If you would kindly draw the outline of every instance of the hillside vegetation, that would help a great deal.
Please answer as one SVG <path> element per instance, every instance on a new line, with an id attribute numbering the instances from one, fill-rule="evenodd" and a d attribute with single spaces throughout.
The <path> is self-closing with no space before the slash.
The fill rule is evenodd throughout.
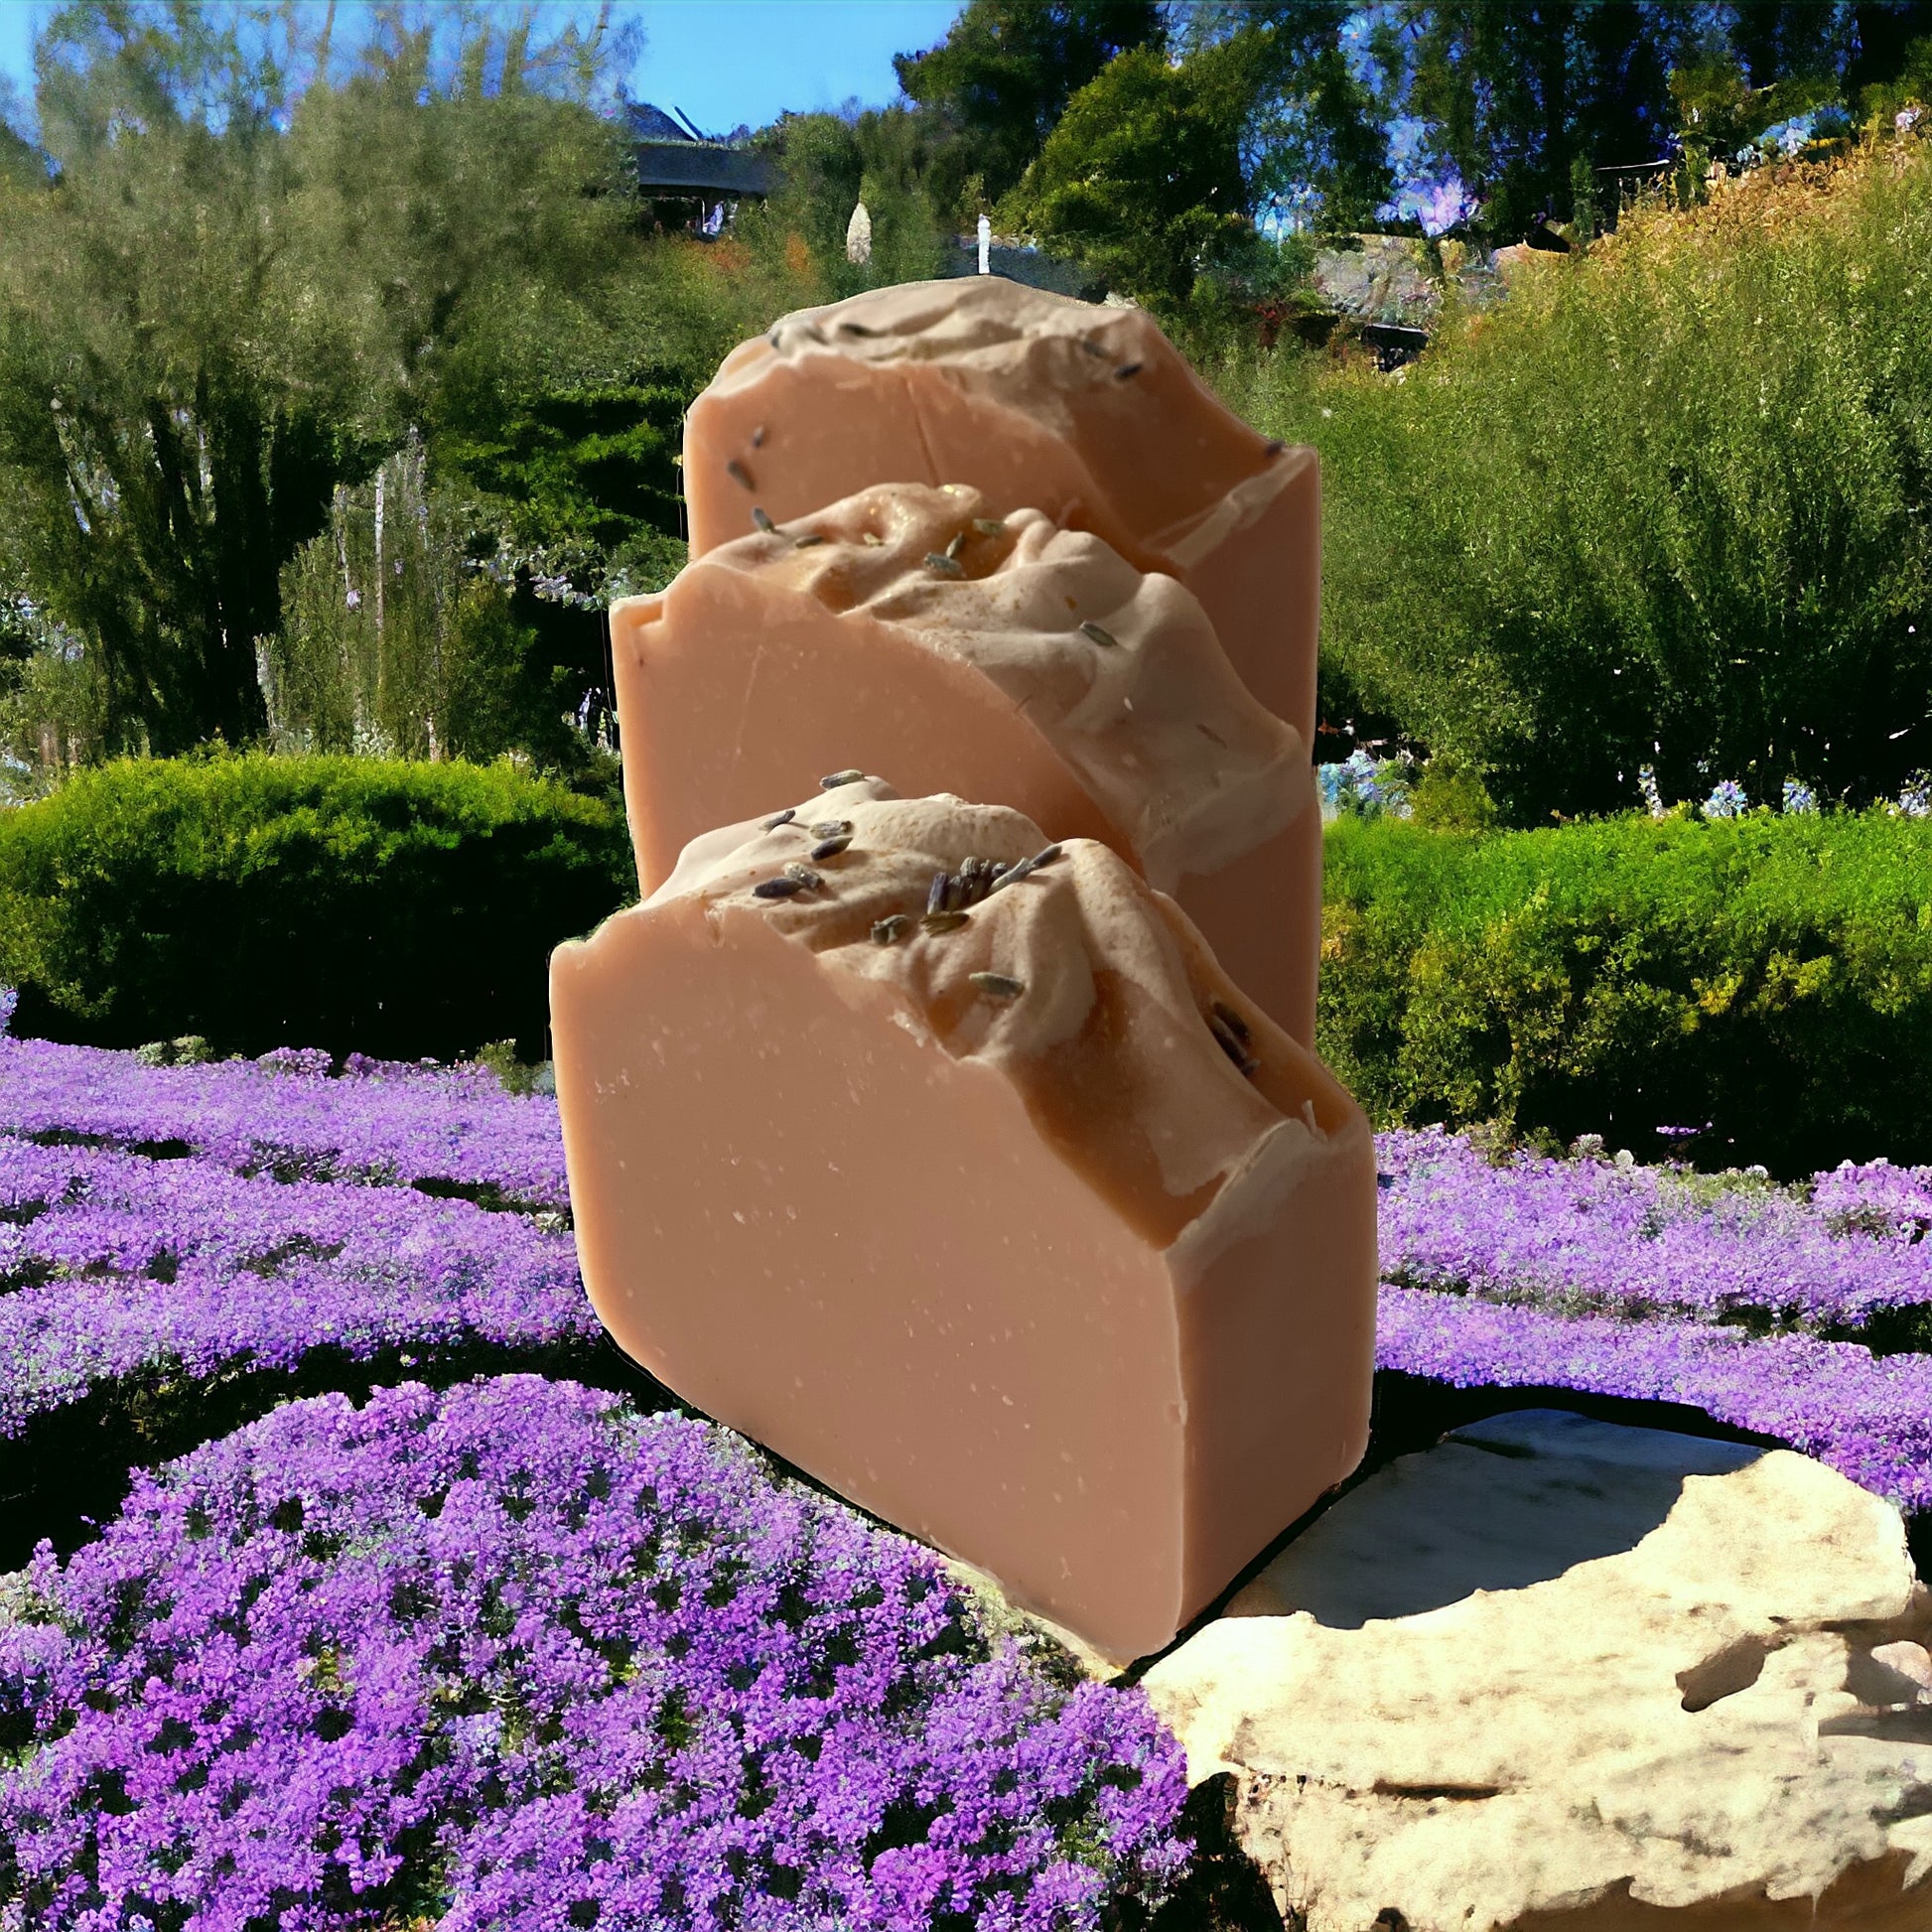
<path id="1" fill-rule="evenodd" d="M 1230 402 L 1272 433 L 1316 445 L 1324 476 L 1324 711 L 1370 710 L 1480 770 L 1510 823 L 1635 807 L 1639 767 L 1654 764 L 1665 797 L 1703 796 L 1717 777 L 1737 777 L 1753 803 L 1774 803 L 1794 775 L 1828 801 L 1862 805 L 1889 795 L 1932 759 L 1932 618 L 1925 521 L 1932 402 L 1932 162 L 1918 140 L 1892 138 L 1821 164 L 1788 164 L 1720 186 L 1700 206 L 1640 208 L 1581 256 L 1525 261 L 1504 303 L 1449 319 L 1423 356 L 1396 380 L 1302 351 L 1224 354 L 1214 372 Z"/>

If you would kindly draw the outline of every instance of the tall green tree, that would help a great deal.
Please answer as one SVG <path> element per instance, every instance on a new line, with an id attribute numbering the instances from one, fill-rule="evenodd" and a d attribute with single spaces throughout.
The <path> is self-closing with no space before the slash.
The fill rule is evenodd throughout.
<path id="1" fill-rule="evenodd" d="M 1180 17 L 1180 40 L 1190 56 L 1222 43 L 1238 42 L 1241 81 L 1228 98 L 1242 112 L 1241 153 L 1250 204 L 1277 203 L 1302 225 L 1328 230 L 1357 228 L 1372 220 L 1394 192 L 1389 131 L 1405 62 L 1399 26 L 1383 9 L 1364 16 L 1349 0 L 1203 0 Z M 1353 55 L 1347 37 L 1359 28 L 1358 46 Z"/>
<path id="2" fill-rule="evenodd" d="M 1404 105 L 1426 125 L 1425 152 L 1436 166 L 1450 168 L 1483 201 L 1482 223 L 1500 241 L 1520 238 L 1537 213 L 1572 214 L 1579 161 L 1591 170 L 1626 167 L 1662 157 L 1674 126 L 1668 83 L 1670 70 L 1709 42 L 1707 10 L 1684 4 L 1645 5 L 1641 0 L 1405 0 L 1402 17 L 1411 42 L 1411 71 Z"/>
<path id="3" fill-rule="evenodd" d="M 0 176 L 0 494 L 16 569 L 45 613 L 80 639 L 93 664 L 100 749 L 180 750 L 214 732 L 246 741 L 265 726 L 256 644 L 279 628 L 281 567 L 323 527 L 337 486 L 367 477 L 414 423 L 430 422 L 451 352 L 479 315 L 576 303 L 635 227 L 622 148 L 588 100 L 621 47 L 573 20 L 539 43 L 535 11 L 375 7 L 358 47 L 333 38 L 333 9 L 307 32 L 292 9 L 116 3 L 62 8 L 36 46 L 42 169 Z"/>
<path id="4" fill-rule="evenodd" d="M 931 117 L 939 145 L 932 186 L 939 214 L 950 223 L 979 212 L 962 203 L 973 198 L 990 205 L 1008 193 L 1039 152 L 1072 98 L 1118 55 L 1132 49 L 1165 49 L 1166 32 L 1158 0 L 968 0 L 941 44 L 925 53 L 897 55 L 895 66 L 902 91 Z"/>
<path id="5" fill-rule="evenodd" d="M 1171 315 L 1186 308 L 1202 274 L 1252 248 L 1255 239 L 1240 156 L 1240 134 L 1253 88 L 1251 40 L 1239 35 L 1174 65 L 1151 47 L 1121 54 L 1071 99 L 1036 160 L 1003 206 L 1002 219 L 1031 230 L 1049 246 L 1073 255 L 1107 278 L 1109 285 Z"/>
<path id="6" fill-rule="evenodd" d="M 947 137 L 928 112 L 897 106 L 879 110 L 784 115 L 764 141 L 781 165 L 783 185 L 764 209 L 752 213 L 750 228 L 795 233 L 806 243 L 827 299 L 838 299 L 875 285 L 929 278 L 940 273 L 945 239 L 934 198 L 935 162 Z M 872 223 L 872 258 L 862 265 L 846 257 L 847 230 L 856 204 L 863 200 Z"/>

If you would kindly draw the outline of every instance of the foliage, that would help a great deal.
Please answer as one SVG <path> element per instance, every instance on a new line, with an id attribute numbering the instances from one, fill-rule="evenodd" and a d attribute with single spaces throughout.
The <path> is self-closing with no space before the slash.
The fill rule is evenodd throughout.
<path id="1" fill-rule="evenodd" d="M 1386 812 L 1401 818 L 1411 815 L 1411 773 L 1402 759 L 1377 760 L 1365 750 L 1357 750 L 1343 762 L 1316 765 L 1317 791 L 1325 818 L 1345 813 L 1372 819 Z"/>
<path id="2" fill-rule="evenodd" d="M 1539 212 L 1572 211 L 1574 159 L 1606 169 L 1654 160 L 1671 127 L 1666 76 L 1696 32 L 1694 15 L 1682 8 L 1645 9 L 1632 0 L 1540 0 L 1535 6 L 1496 0 L 1410 0 L 1402 10 L 1414 41 L 1406 108 L 1426 121 L 1425 153 L 1439 166 L 1448 168 L 1482 199 L 1481 225 L 1498 239 L 1517 240 Z"/>
<path id="3" fill-rule="evenodd" d="M 549 770 L 580 778 L 599 760 L 592 715 L 607 675 L 594 597 L 575 591 L 558 562 L 560 553 L 595 581 L 597 554 L 587 543 L 560 542 L 534 552 L 506 551 L 490 510 L 428 483 L 424 446 L 413 437 L 402 452 L 384 461 L 371 483 L 338 487 L 328 531 L 304 547 L 283 573 L 283 632 L 261 646 L 259 668 L 274 750 L 483 760 L 508 753 L 535 754 Z"/>
<path id="4" fill-rule="evenodd" d="M 939 275 L 945 246 L 932 197 L 933 142 L 928 120 L 897 107 L 846 116 L 824 113 L 783 116 L 766 141 L 782 170 L 782 188 L 763 208 L 740 213 L 739 228 L 754 249 L 769 254 L 773 243 L 798 237 L 815 284 L 812 301 L 839 300 L 868 288 Z M 872 257 L 864 264 L 847 260 L 847 230 L 855 206 L 863 200 L 872 223 Z M 753 326 L 761 329 L 779 310 L 772 310 Z"/>
<path id="5" fill-rule="evenodd" d="M 701 1418 L 649 1416 L 579 1384 L 510 1374 L 436 1393 L 417 1381 L 376 1391 L 359 1410 L 342 1394 L 294 1404 L 136 1481 L 124 1511 L 64 1567 L 44 1544 L 0 1622 L 0 1832 L 9 1850 L 2 1885 L 46 1932 L 114 1920 L 292 1922 L 323 1929 L 432 1919 L 456 1932 L 509 1924 L 894 1925 L 1027 1906 L 1015 1925 L 1096 1928 L 1110 1888 L 1158 1904 L 1188 1858 L 1174 1830 L 1185 1794 L 1185 1757 L 1139 1691 L 1056 1682 L 1009 1641 L 992 1649 L 935 1556 L 774 1473 L 755 1449 Z"/>
<path id="6" fill-rule="evenodd" d="M 1932 439 L 1932 326 L 1922 284 L 1932 257 L 1932 160 L 1914 145 L 1886 145 L 1827 166 L 1796 166 L 1746 177 L 1701 207 L 1634 214 L 1580 261 L 1532 265 L 1506 303 L 1479 318 L 1451 319 L 1401 383 L 1292 353 L 1222 371 L 1224 393 L 1267 432 L 1315 444 L 1324 467 L 1324 655 L 1371 708 L 1479 772 L 1510 824 L 1628 808 L 1643 763 L 1672 797 L 1703 796 L 1715 777 L 1738 775 L 1753 803 L 1774 803 L 1787 776 L 1855 806 L 1894 793 L 1932 746 L 1932 621 L 1923 508 Z"/>
<path id="7" fill-rule="evenodd" d="M 1300 227 L 1348 233 L 1373 221 L 1396 188 L 1391 162 L 1389 124 L 1395 113 L 1403 58 L 1398 27 L 1385 11 L 1364 16 L 1346 0 L 1205 0 L 1185 11 L 1180 42 L 1189 55 L 1232 39 L 1239 41 L 1245 83 L 1229 102 L 1245 114 L 1239 137 L 1250 203 L 1258 208 L 1275 207 Z M 1366 27 L 1366 60 L 1352 60 L 1344 38 L 1358 22 Z"/>
<path id="8" fill-rule="evenodd" d="M 1246 44 L 1239 40 L 1204 50 L 1175 67 L 1151 48 L 1122 54 L 1073 97 L 1035 163 L 1001 208 L 1002 223 L 1035 233 L 1044 245 L 1069 253 L 1106 278 L 1110 286 L 1168 315 L 1186 310 L 1203 270 L 1241 256 L 1255 246 L 1237 145 L 1247 86 Z"/>
<path id="9" fill-rule="evenodd" d="M 1414 790 L 1410 817 L 1418 828 L 1453 832 L 1483 832 L 1495 828 L 1498 810 L 1478 774 L 1447 755 L 1429 760 Z"/>
<path id="10" fill-rule="evenodd" d="M 949 228 L 963 227 L 1009 192 L 1039 152 L 1072 97 L 1116 56 L 1133 48 L 1165 49 L 1162 9 L 1154 0 L 967 0 L 940 45 L 923 53 L 898 55 L 894 63 L 903 93 L 921 108 L 935 145 L 931 189 L 935 209 Z"/>
<path id="11" fill-rule="evenodd" d="M 1322 990 L 1316 1047 L 1380 1127 L 1492 1120 L 1559 1145 L 1595 1130 L 1647 1150 L 1660 1128 L 1696 1127 L 1685 1148 L 1695 1160 L 1755 1161 L 1788 1178 L 1846 1157 L 1927 1160 L 1932 1146 L 1922 1101 L 1932 1058 L 1932 827 L 1872 813 L 1655 822 L 1644 816 L 1481 839 L 1445 839 L 1392 820 L 1341 819 L 1325 833 Z"/>
<path id="12" fill-rule="evenodd" d="M 475 14 L 441 57 L 438 38 L 454 11 L 414 26 L 401 8 L 372 9 L 369 37 L 346 71 L 291 25 L 285 54 L 259 51 L 267 21 L 244 9 L 64 8 L 39 42 L 40 114 L 55 174 L 0 182 L 9 246 L 0 263 L 0 493 L 14 578 L 81 645 L 102 751 L 186 749 L 216 730 L 236 744 L 265 729 L 255 644 L 279 629 L 281 569 L 324 526 L 337 487 L 364 480 L 413 425 L 432 426 L 449 352 L 489 320 L 544 311 L 573 322 L 614 258 L 642 246 L 621 141 L 588 104 L 602 58 L 570 28 L 539 51 L 528 24 L 501 30 Z"/>
<path id="13" fill-rule="evenodd" d="M 0 817 L 0 979 L 21 988 L 21 1030 L 125 1047 L 194 1031 L 224 1052 L 298 1043 L 401 1057 L 429 1051 L 447 1057 L 512 1033 L 532 1059 L 540 1056 L 547 1013 L 545 961 L 555 942 L 586 931 L 634 893 L 634 868 L 620 804 L 573 795 L 510 766 L 229 756 L 192 760 L 121 760 L 78 774 L 55 794 Z"/>

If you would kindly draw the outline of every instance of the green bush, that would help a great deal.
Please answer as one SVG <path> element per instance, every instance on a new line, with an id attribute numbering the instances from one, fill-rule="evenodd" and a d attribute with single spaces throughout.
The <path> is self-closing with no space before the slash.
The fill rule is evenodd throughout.
<path id="1" fill-rule="evenodd" d="M 454 1057 L 509 1036 L 527 1060 L 542 1057 L 547 1017 L 546 957 L 559 940 L 584 933 L 636 893 L 632 856 L 620 801 L 579 796 L 513 766 L 247 755 L 179 760 L 119 760 L 79 774 L 51 796 L 0 815 L 0 983 L 20 987 L 16 1032 L 118 1047 L 200 1034 L 216 1054 L 304 1044 L 388 1057 Z"/>
<path id="2" fill-rule="evenodd" d="M 1483 837 L 1431 832 L 1393 819 L 1340 819 L 1325 832 L 1322 969 L 1316 1047 L 1380 1127 L 1490 1122 L 1549 1151 L 1593 1131 L 1649 1160 L 1675 1150 L 1702 1166 L 1761 1163 L 1784 1180 L 1854 1158 L 1932 1163 L 1932 821 L 1870 813 L 1714 820 L 1636 816 Z M 1710 1128 L 1679 1146 L 1657 1128 Z"/>
<path id="3" fill-rule="evenodd" d="M 1668 798 L 1705 797 L 1718 779 L 1739 779 L 1753 803 L 1775 803 L 1788 775 L 1856 808 L 1895 794 L 1932 746 L 1932 580 L 1922 497 L 1932 451 L 1932 153 L 1917 143 L 1869 150 L 1828 167 L 1765 170 L 1696 207 L 1633 212 L 1585 255 L 1525 264 L 1502 303 L 1481 315 L 1447 315 L 1428 350 L 1396 379 L 1286 347 L 1269 359 L 1230 357 L 1212 373 L 1231 403 L 1268 434 L 1315 444 L 1323 458 L 1323 702 L 1341 687 L 1435 753 L 1454 752 L 1482 775 L 1509 825 L 1631 809 L 1647 762 Z"/>

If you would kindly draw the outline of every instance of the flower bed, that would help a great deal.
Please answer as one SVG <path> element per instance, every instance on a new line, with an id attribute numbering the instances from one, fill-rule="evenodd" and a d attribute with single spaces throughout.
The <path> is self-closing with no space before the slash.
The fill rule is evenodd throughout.
<path id="1" fill-rule="evenodd" d="M 1735 1429 L 1763 1436 L 1814 1456 L 1909 1513 L 1932 1509 L 1932 1358 L 1914 1353 L 1879 1357 L 1861 1345 L 1792 1334 L 1752 1338 L 1735 1329 L 1700 1323 L 1558 1316 L 1527 1309 L 1384 1286 L 1378 1304 L 1377 1366 L 1465 1388 L 1477 1386 L 1555 1388 L 1638 1400 L 1689 1404 Z"/>
<path id="2" fill-rule="evenodd" d="M 578 1280 L 554 1100 L 505 1094 L 490 1073 L 281 1054 L 256 1062 L 151 1068 L 130 1055 L 0 1038 L 0 1411 L 11 1511 L 60 1539 L 0 1588 L 0 1928 L 468 1928 L 575 1925 L 999 1928 L 1203 1923 L 1215 1858 L 1189 1863 L 1184 1763 L 1134 1693 L 1088 1685 L 1052 1647 L 999 1650 L 933 1558 L 635 1377 L 620 1376 Z M 1525 1390 L 1656 1405 L 1812 1453 L 1908 1511 L 1932 1511 L 1932 1172 L 1852 1163 L 1797 1183 L 1519 1151 L 1503 1159 L 1439 1129 L 1381 1134 L 1379 1365 L 1391 1407 L 1375 1455 L 1403 1449 L 1401 1413 Z M 125 1469 L 186 1448 L 186 1457 L 126 1483 Z M 53 1492 L 91 1457 L 94 1487 Z"/>
<path id="3" fill-rule="evenodd" d="M 600 1330 L 583 1292 L 571 1236 L 534 1227 L 528 1219 L 403 1188 L 244 1177 L 197 1157 L 160 1161 L 115 1151 L 41 1145 L 0 1134 L 0 1439 L 16 1436 L 35 1416 L 82 1398 L 102 1383 L 163 1365 L 196 1377 L 238 1363 L 292 1369 L 309 1350 L 328 1346 L 364 1360 L 387 1347 L 428 1351 L 482 1341 L 512 1349 L 596 1339 Z"/>
<path id="4" fill-rule="evenodd" d="M 980 1656 L 933 1555 L 770 1476 L 757 1452 L 709 1423 L 637 1415 L 619 1399 L 568 1383 L 511 1375 L 437 1394 L 413 1383 L 377 1392 L 359 1412 L 341 1396 L 298 1403 L 138 1481 L 120 1518 L 63 1568 L 43 1549 L 0 1626 L 0 1741 L 18 1761 L 0 1774 L 0 1899 L 41 1932 L 119 1925 L 238 1932 L 248 1927 L 373 1927 L 428 1913 L 450 1932 L 504 1925 L 1035 1928 L 1091 1926 L 1110 1890 L 1160 1891 L 1187 1861 L 1173 1830 L 1185 1794 L 1184 1758 L 1138 1692 L 1056 1685 L 1008 1648 Z"/>
<path id="5" fill-rule="evenodd" d="M 189 1151 L 244 1174 L 388 1182 L 432 1182 L 446 1191 L 466 1190 L 492 1201 L 563 1209 L 568 1200 L 555 1098 L 504 1093 L 494 1074 L 482 1067 L 433 1068 L 349 1057 L 342 1077 L 327 1078 L 328 1055 L 272 1054 L 258 1060 L 167 1067 L 145 1067 L 133 1054 L 4 1035 L 5 1007 L 0 1005 L 0 1135 L 82 1137 L 122 1148 Z"/>
<path id="6" fill-rule="evenodd" d="M 1376 1139 L 1385 1181 L 1377 1224 L 1383 1278 L 1409 1288 L 1445 1289 L 1566 1312 L 1657 1313 L 1706 1320 L 1751 1312 L 1773 1323 L 1827 1332 L 1857 1328 L 1879 1312 L 1932 1308 L 1932 1245 L 1919 1238 L 1932 1217 L 1932 1174 L 1880 1165 L 1843 1169 L 1793 1190 L 1748 1174 L 1727 1185 L 1681 1173 L 1591 1159 L 1560 1161 L 1519 1150 L 1499 1169 L 1463 1137 L 1433 1130 L 1387 1132 Z"/>

